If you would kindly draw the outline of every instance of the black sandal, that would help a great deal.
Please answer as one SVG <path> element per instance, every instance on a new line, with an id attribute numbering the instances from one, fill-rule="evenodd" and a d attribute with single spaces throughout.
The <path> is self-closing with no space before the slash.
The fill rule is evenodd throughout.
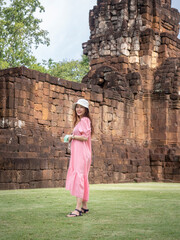
<path id="1" fill-rule="evenodd" d="M 77 209 L 74 210 L 80 213 L 78 215 L 74 213 L 70 212 L 67 216 L 68 217 L 72 216 L 75 217 L 83 216 L 82 213 L 83 212 Z"/>
<path id="2" fill-rule="evenodd" d="M 81 208 L 82 211 L 81 212 L 85 214 L 85 213 L 89 212 L 89 209 Z"/>

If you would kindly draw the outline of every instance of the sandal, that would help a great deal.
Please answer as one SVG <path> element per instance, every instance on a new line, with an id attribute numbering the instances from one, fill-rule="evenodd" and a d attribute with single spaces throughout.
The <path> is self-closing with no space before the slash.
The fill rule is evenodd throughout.
<path id="1" fill-rule="evenodd" d="M 76 214 L 71 212 L 66 216 L 69 217 L 76 217 L 83 216 L 82 213 L 83 212 L 77 209 L 74 210 L 80 213 L 78 214 Z"/>
<path id="2" fill-rule="evenodd" d="M 84 214 L 90 211 L 89 210 L 89 209 L 81 208 L 83 214 L 84 212 Z"/>

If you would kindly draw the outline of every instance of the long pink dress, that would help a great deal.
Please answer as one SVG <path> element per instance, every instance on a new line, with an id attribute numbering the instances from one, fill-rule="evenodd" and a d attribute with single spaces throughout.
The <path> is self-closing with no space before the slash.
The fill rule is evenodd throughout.
<path id="1" fill-rule="evenodd" d="M 85 117 L 82 117 L 80 121 L 75 127 L 73 131 L 73 135 L 84 136 L 88 138 L 88 140 L 86 141 L 81 141 L 73 139 L 71 143 L 71 155 L 70 162 L 67 175 L 66 184 L 66 189 L 70 191 L 71 195 L 81 198 L 85 201 L 89 201 L 89 189 L 88 174 L 90 169 L 91 161 L 91 123 L 89 118 Z"/>

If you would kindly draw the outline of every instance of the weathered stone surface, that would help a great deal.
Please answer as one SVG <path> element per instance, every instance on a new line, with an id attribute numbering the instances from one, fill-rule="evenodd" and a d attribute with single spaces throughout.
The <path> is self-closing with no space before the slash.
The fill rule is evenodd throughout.
<path id="1" fill-rule="evenodd" d="M 126 182 L 136 180 L 152 180 L 149 167 L 149 156 L 147 151 L 142 147 L 138 141 L 139 136 L 134 127 L 138 125 L 138 114 L 139 110 L 132 115 L 132 108 L 130 102 L 133 99 L 129 92 L 128 86 L 131 79 L 127 79 L 114 71 L 112 68 L 104 67 L 105 74 L 101 75 L 98 71 L 94 73 L 93 79 L 98 80 L 97 76 L 101 77 L 106 85 L 111 84 L 111 79 L 115 82 L 117 78 L 120 84 L 121 81 L 121 89 L 117 84 L 117 89 L 102 89 L 101 85 L 88 84 L 79 84 L 77 92 L 77 86 L 69 84 L 54 78 L 52 83 L 46 81 L 47 75 L 41 75 L 41 81 L 35 81 L 34 77 L 38 78 L 33 70 L 22 68 L 1 71 L 1 74 L 6 77 L 6 82 L 9 82 L 8 78 L 12 79 L 19 72 L 23 72 L 23 76 L 19 75 L 15 78 L 11 88 L 14 89 L 18 83 L 19 90 L 27 86 L 27 90 L 25 95 L 11 95 L 12 102 L 17 102 L 17 108 L 14 104 L 8 109 L 12 110 L 12 116 L 4 105 L 0 106 L 5 114 L 1 114 L 0 143 L 0 186 L 2 189 L 9 188 L 20 188 L 53 187 L 64 186 L 69 160 L 69 153 L 67 144 L 62 142 L 63 136 L 72 131 L 72 104 L 80 97 L 87 97 L 90 103 L 90 110 L 92 114 L 95 131 L 92 142 L 93 148 L 93 156 L 90 177 L 90 182 L 95 183 Z M 127 76 L 134 76 L 131 85 L 136 81 L 140 84 L 140 75 L 136 73 L 132 73 Z M 6 84 L 2 84 L 1 91 L 9 95 L 9 89 Z M 144 173 L 142 179 L 140 175 L 142 169 L 138 168 L 139 164 L 144 166 L 142 170 Z M 45 96 L 49 99 L 46 106 L 43 100 Z M 124 127 L 128 122 L 132 124 L 129 128 L 124 129 Z M 31 104 L 30 106 L 27 96 L 31 93 Z M 46 117 L 43 113 L 45 105 L 46 112 Z M 4 77 L 1 77 L 0 82 L 4 82 Z M 138 136 L 137 141 L 133 141 L 135 136 Z M 125 104 L 123 99 L 128 99 Z M 121 59 L 121 61 L 126 61 L 126 59 Z M 121 98 L 122 91 L 124 94 Z M 30 80 L 29 76 L 33 76 Z"/>
<path id="2" fill-rule="evenodd" d="M 90 60 L 91 70 L 83 80 L 86 83 L 91 82 L 98 85 L 104 89 L 108 89 L 117 93 L 121 96 L 118 100 L 131 106 L 134 110 L 138 112 L 138 117 L 135 128 L 138 129 L 139 136 L 143 137 L 145 145 L 148 145 L 152 150 L 158 146 L 163 146 L 171 149 L 172 145 L 178 152 L 180 147 L 179 119 L 180 97 L 180 42 L 178 38 L 180 14 L 177 10 L 171 8 L 171 1 L 148 1 L 144 2 L 136 1 L 120 1 L 117 3 L 110 1 L 98 1 L 97 5 L 90 13 L 90 27 L 91 33 L 90 40 L 83 45 L 84 53 L 88 55 Z M 169 175 L 165 169 L 164 160 L 159 160 L 159 158 L 165 159 L 166 153 L 159 155 L 155 155 L 156 159 L 151 155 L 152 176 L 157 180 L 168 179 L 168 176 L 172 180 L 174 166 L 171 166 Z M 110 58 L 102 54 L 102 49 L 111 49 L 114 57 Z M 105 98 L 112 98 L 112 94 L 105 90 Z M 138 120 L 139 118 L 143 119 L 143 132 Z M 99 24 L 100 26 L 103 20 L 104 31 L 99 31 Z M 121 56 L 126 57 L 126 61 L 120 61 Z M 129 127 L 130 122 L 127 118 L 126 122 Z M 115 129 L 115 123 L 110 127 Z M 106 73 L 107 65 L 110 70 Z M 126 111 L 130 115 L 130 108 Z M 143 107 L 140 109 L 140 101 Z M 106 100 L 107 105 L 110 102 Z M 121 136 L 124 133 L 122 129 Z M 122 112 L 118 117 L 122 116 Z"/>

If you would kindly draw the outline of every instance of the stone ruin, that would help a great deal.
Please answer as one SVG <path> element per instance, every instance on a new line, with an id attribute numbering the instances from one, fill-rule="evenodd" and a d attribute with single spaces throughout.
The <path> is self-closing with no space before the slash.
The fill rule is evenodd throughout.
<path id="1" fill-rule="evenodd" d="M 64 135 L 72 132 L 72 105 L 78 98 L 83 97 L 89 100 L 95 131 L 92 141 L 93 151 L 93 156 L 90 174 L 90 183 L 108 183 L 154 181 L 165 181 L 180 182 L 180 40 L 178 39 L 180 15 L 178 10 L 171 8 L 171 0 L 98 0 L 97 5 L 90 12 L 89 21 L 91 34 L 89 41 L 83 44 L 83 50 L 90 60 L 90 71 L 83 79 L 82 83 L 76 83 L 53 77 L 24 67 L 0 70 L 0 189 L 34 188 L 43 187 L 64 187 L 69 158 L 68 144 L 62 141 Z"/>

